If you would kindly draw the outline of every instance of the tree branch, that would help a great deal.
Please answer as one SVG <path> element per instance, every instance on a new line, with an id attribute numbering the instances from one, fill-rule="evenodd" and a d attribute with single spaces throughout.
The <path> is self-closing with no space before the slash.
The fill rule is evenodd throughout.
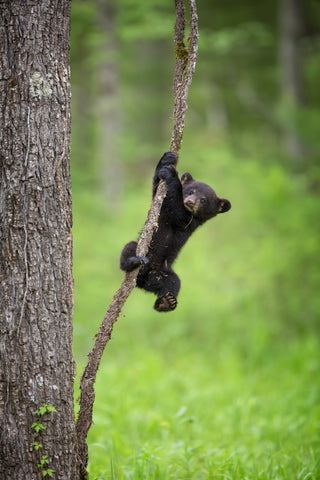
<path id="1" fill-rule="evenodd" d="M 184 125 L 185 115 L 188 107 L 187 102 L 188 91 L 192 80 L 192 76 L 195 70 L 197 58 L 198 44 L 198 20 L 195 0 L 188 0 L 190 13 L 190 32 L 188 38 L 188 45 L 186 46 L 184 41 L 186 20 L 185 17 L 185 9 L 183 0 L 175 0 L 176 13 L 175 36 L 175 46 L 176 64 L 174 80 L 174 122 L 170 148 L 173 151 L 178 155 L 181 147 Z"/>
<path id="2" fill-rule="evenodd" d="M 79 456 L 83 466 L 82 473 L 83 480 L 87 476 L 88 450 L 86 438 L 92 422 L 92 415 L 95 396 L 94 385 L 103 352 L 111 336 L 114 324 L 117 320 L 125 302 L 136 285 L 136 280 L 139 270 L 137 268 L 134 272 L 127 273 L 119 289 L 114 296 L 98 332 L 93 349 L 89 354 L 89 359 L 80 381 L 80 408 L 76 428 Z M 175 0 L 176 15 L 175 34 L 175 43 L 176 65 L 174 80 L 174 122 L 170 148 L 178 156 L 182 141 L 185 115 L 187 110 L 187 96 L 196 64 L 198 41 L 198 21 L 195 0 L 188 0 L 190 13 L 190 33 L 188 37 L 188 47 L 185 46 L 184 40 L 186 20 L 183 0 Z M 148 251 L 152 236 L 158 225 L 158 219 L 162 203 L 167 191 L 165 182 L 161 180 L 147 216 L 144 228 L 138 241 L 137 256 L 147 256 Z"/>

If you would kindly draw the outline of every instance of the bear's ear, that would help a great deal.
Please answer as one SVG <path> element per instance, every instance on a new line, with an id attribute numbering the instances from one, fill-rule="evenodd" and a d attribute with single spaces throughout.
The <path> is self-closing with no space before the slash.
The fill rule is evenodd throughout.
<path id="1" fill-rule="evenodd" d="M 182 185 L 188 182 L 193 180 L 193 178 L 190 173 L 187 172 L 182 175 L 181 180 Z"/>
<path id="2" fill-rule="evenodd" d="M 226 212 L 231 209 L 231 204 L 229 200 L 225 199 L 219 199 L 218 209 L 218 213 L 222 213 Z"/>

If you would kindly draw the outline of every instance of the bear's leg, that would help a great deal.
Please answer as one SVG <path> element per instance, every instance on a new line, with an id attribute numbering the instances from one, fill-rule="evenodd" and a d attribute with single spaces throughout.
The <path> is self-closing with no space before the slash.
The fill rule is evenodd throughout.
<path id="1" fill-rule="evenodd" d="M 177 305 L 177 298 L 180 288 L 180 278 L 170 269 L 161 269 L 157 270 L 150 270 L 147 274 L 140 277 L 137 284 L 139 287 L 151 292 L 155 293 L 158 297 L 154 305 L 154 307 L 157 311 L 162 312 L 170 311 L 175 309 Z"/>
<path id="2" fill-rule="evenodd" d="M 171 311 L 175 309 L 177 305 L 177 298 L 180 288 L 181 283 L 179 277 L 170 269 L 166 270 L 162 270 L 163 278 L 161 283 L 160 281 L 159 289 L 157 293 L 158 297 L 154 305 L 155 310 L 160 312 L 164 312 Z"/>
<path id="3" fill-rule="evenodd" d="M 137 268 L 141 265 L 143 265 L 149 262 L 149 259 L 146 257 L 138 257 L 136 256 L 136 252 L 137 242 L 133 241 L 131 242 L 130 242 L 123 248 L 120 259 L 120 268 L 124 271 L 128 272 L 132 271 Z"/>

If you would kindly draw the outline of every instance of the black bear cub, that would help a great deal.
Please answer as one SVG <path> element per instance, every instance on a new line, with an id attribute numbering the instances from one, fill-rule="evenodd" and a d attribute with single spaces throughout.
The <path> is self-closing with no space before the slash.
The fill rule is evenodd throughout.
<path id="1" fill-rule="evenodd" d="M 228 200 L 218 197 L 215 192 L 209 185 L 194 180 L 189 173 L 184 173 L 180 181 L 175 166 L 177 162 L 177 158 L 175 154 L 169 151 L 163 155 L 158 164 L 153 179 L 153 197 L 161 179 L 164 179 L 167 185 L 167 193 L 163 202 L 158 222 L 158 228 L 153 235 L 147 257 L 136 257 L 137 242 L 133 241 L 127 244 L 123 249 L 120 260 L 120 268 L 125 271 L 131 271 L 142 265 L 137 278 L 137 286 L 154 293 L 158 296 L 154 306 L 157 311 L 162 312 L 174 310 L 177 305 L 177 297 L 180 287 L 180 279 L 171 268 L 180 250 L 197 227 L 218 214 L 226 212 L 232 207 Z"/>

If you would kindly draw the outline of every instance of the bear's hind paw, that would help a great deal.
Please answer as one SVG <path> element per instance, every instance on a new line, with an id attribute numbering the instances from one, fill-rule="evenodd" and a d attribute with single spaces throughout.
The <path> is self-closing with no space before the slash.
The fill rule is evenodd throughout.
<path id="1" fill-rule="evenodd" d="M 171 311 L 175 309 L 177 305 L 177 300 L 173 294 L 169 292 L 168 292 L 163 296 L 158 298 L 155 303 L 154 306 L 155 310 L 156 310 L 160 312 L 164 312 Z"/>

